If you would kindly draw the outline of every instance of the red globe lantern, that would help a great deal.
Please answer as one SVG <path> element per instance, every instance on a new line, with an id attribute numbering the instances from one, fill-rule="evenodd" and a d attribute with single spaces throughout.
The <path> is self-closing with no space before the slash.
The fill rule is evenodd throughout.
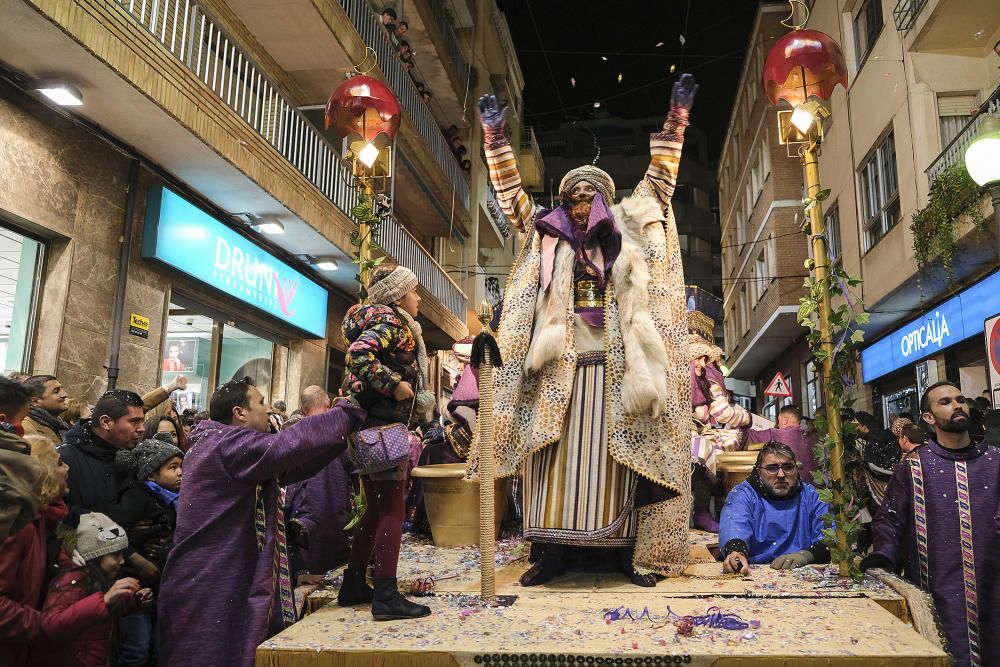
<path id="1" fill-rule="evenodd" d="M 781 37 L 771 49 L 765 61 L 763 72 L 763 86 L 765 94 L 774 105 L 784 98 L 794 107 L 805 103 L 809 97 L 815 96 L 828 101 L 838 83 L 847 88 L 848 78 L 845 58 L 838 43 L 822 31 L 807 29 L 797 29 Z"/>
<path id="2" fill-rule="evenodd" d="M 381 81 L 365 75 L 360 75 L 350 78 L 333 91 L 326 106 L 325 123 L 327 129 L 333 128 L 336 133 L 343 138 L 353 135 L 359 135 L 365 142 L 374 143 L 379 134 L 384 134 L 389 141 L 393 138 L 399 127 L 401 119 L 399 103 L 390 89 Z"/>

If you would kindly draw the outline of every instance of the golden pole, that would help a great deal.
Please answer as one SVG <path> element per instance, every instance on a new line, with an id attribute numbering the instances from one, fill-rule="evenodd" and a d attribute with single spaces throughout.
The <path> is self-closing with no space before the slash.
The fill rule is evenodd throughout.
<path id="1" fill-rule="evenodd" d="M 822 348 L 826 354 L 822 364 L 824 379 L 824 402 L 826 406 L 828 433 L 833 441 L 833 450 L 831 454 L 831 473 L 835 503 L 840 508 L 841 492 L 844 477 L 842 427 L 840 411 L 830 381 L 834 371 L 834 346 L 830 320 L 832 309 L 829 291 L 823 288 L 820 292 L 819 311 L 819 328 Z M 802 153 L 807 197 L 811 202 L 809 209 L 812 251 L 815 264 L 815 280 L 824 285 L 830 270 L 825 238 L 825 226 L 822 203 L 817 197 L 820 190 L 820 177 L 818 159 L 820 152 L 820 143 L 814 130 Z M 838 546 L 846 552 L 848 547 L 843 527 L 845 520 L 843 513 L 839 512 L 836 517 L 836 535 Z M 840 577 L 850 577 L 850 563 L 842 560 L 839 564 Z"/>
<path id="2" fill-rule="evenodd" d="M 496 598 L 495 585 L 495 481 L 495 463 L 493 409 L 493 365 L 495 361 L 491 357 L 490 346 L 486 345 L 484 351 L 484 356 L 479 369 L 479 385 L 480 399 L 479 414 L 477 419 L 480 491 L 480 535 L 479 539 L 481 570 L 481 600 L 486 603 L 492 603 Z M 492 306 L 484 299 L 478 308 L 478 318 L 483 327 L 482 335 L 491 336 L 489 327 L 492 317 Z"/>
<path id="3" fill-rule="evenodd" d="M 359 253 L 359 274 L 361 286 L 366 289 L 370 283 L 371 273 L 371 269 L 366 267 L 371 257 L 371 229 L 369 225 L 364 223 L 359 223 L 359 236 L 360 240 Z M 373 189 L 367 178 L 363 176 L 359 178 L 364 189 L 364 194 L 371 201 L 373 197 Z"/>

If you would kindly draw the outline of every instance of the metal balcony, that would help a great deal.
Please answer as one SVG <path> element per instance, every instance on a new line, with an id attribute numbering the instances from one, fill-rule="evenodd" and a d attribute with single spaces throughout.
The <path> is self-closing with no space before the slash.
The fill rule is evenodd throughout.
<path id="1" fill-rule="evenodd" d="M 217 25 L 192 0 L 105 0 L 111 5 L 121 6 L 161 44 L 165 47 L 347 216 L 357 204 L 357 189 L 348 184 L 352 176 L 342 173 L 340 155 L 326 139 Z M 466 297 L 417 240 L 391 219 L 381 226 L 379 244 L 389 257 L 413 270 L 422 285 L 463 323 L 466 317 Z M 468 201 L 468 185 L 455 162 L 456 181 L 464 185 L 464 196 Z M 442 147 L 455 163 L 435 125 L 434 130 L 441 139 Z M 395 59 L 387 58 L 400 69 Z"/>
<path id="2" fill-rule="evenodd" d="M 443 37 L 448 58 L 451 62 L 458 78 L 461 90 L 466 90 L 469 86 L 470 68 L 450 22 L 445 4 L 442 0 L 427 0 L 427 5 L 439 32 Z"/>
<path id="3" fill-rule="evenodd" d="M 893 19 L 897 31 L 904 32 L 910 29 L 914 24 L 922 8 L 927 4 L 927 0 L 899 0 L 893 10 Z"/>
<path id="4" fill-rule="evenodd" d="M 544 166 L 539 145 L 532 127 L 523 126 L 520 134 L 519 151 L 521 161 L 520 168 L 523 186 L 527 189 L 541 189 L 544 185 Z"/>
<path id="5" fill-rule="evenodd" d="M 396 50 L 379 19 L 364 0 L 338 0 L 365 44 L 375 51 L 379 65 L 403 110 L 409 117 L 426 143 L 436 162 L 453 186 L 459 201 L 470 210 L 470 191 L 469 184 L 455 156 L 427 106 L 420 97 L 411 78 L 403 69 L 396 55 Z"/>
<path id="6" fill-rule="evenodd" d="M 493 225 L 501 237 L 505 239 L 509 238 L 511 234 L 510 227 L 506 216 L 502 211 L 496 196 L 495 190 L 492 183 L 486 183 L 487 197 L 487 207 L 491 215 Z"/>
<path id="7" fill-rule="evenodd" d="M 998 87 L 989 98 L 979 109 L 976 115 L 966 125 L 926 170 L 929 182 L 932 186 L 938 176 L 949 168 L 964 161 L 965 152 L 978 134 L 981 125 L 986 114 L 995 114 L 1000 112 L 1000 87 Z"/>

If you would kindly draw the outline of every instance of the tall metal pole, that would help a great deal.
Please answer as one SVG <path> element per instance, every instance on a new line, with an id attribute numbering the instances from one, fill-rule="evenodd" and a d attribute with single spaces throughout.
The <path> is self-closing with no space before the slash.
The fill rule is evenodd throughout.
<path id="1" fill-rule="evenodd" d="M 484 351 L 484 357 L 479 367 L 480 409 L 477 421 L 480 489 L 480 535 L 479 539 L 481 568 L 481 600 L 485 603 L 492 603 L 496 598 L 495 585 L 495 463 L 493 409 L 493 371 L 496 360 L 491 358 L 490 346 L 486 345 Z M 492 306 L 484 299 L 479 306 L 478 318 L 483 328 L 481 335 L 490 336 L 489 324 L 492 319 Z"/>
<path id="2" fill-rule="evenodd" d="M 112 331 L 109 360 L 107 368 L 108 377 L 107 390 L 115 390 L 120 372 L 119 364 L 120 360 L 121 334 L 124 323 L 124 309 L 134 232 L 134 222 L 139 186 L 140 160 L 133 157 L 130 161 L 127 189 L 126 207 L 120 254 L 120 260 L 113 314 Z"/>
<path id="3" fill-rule="evenodd" d="M 828 432 L 833 442 L 833 450 L 831 454 L 831 474 L 835 504 L 841 508 L 841 490 L 844 477 L 842 427 L 839 403 L 836 399 L 830 380 L 834 372 L 834 353 L 835 349 L 831 327 L 832 308 L 829 290 L 821 289 L 819 305 L 819 327 L 822 349 L 826 353 L 822 363 L 824 378 L 824 402 L 826 406 Z M 815 131 L 810 134 L 810 140 L 801 153 L 808 198 L 813 202 L 809 209 L 812 251 L 815 264 L 815 278 L 818 283 L 824 284 L 830 272 L 829 259 L 827 252 L 822 202 L 817 199 L 820 188 L 820 176 L 818 159 L 821 148 Z M 837 514 L 835 527 L 838 546 L 846 552 L 848 547 L 843 527 L 845 519 L 842 511 Z M 839 564 L 839 572 L 842 577 L 850 576 L 850 564 L 842 560 Z"/>
<path id="4" fill-rule="evenodd" d="M 360 240 L 359 253 L 359 275 L 362 288 L 367 289 L 370 283 L 371 271 L 367 264 L 371 257 L 371 227 L 367 224 L 363 223 L 359 223 L 359 236 Z M 374 206 L 373 196 L 373 189 L 367 178 L 359 178 L 363 187 L 365 196 L 372 202 L 372 206 Z"/>

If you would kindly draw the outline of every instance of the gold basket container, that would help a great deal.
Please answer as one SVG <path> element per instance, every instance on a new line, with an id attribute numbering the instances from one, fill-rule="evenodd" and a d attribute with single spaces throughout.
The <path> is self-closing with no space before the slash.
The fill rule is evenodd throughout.
<path id="1" fill-rule="evenodd" d="M 473 545 L 479 543 L 480 482 L 465 482 L 466 463 L 421 466 L 412 470 L 412 476 L 419 479 L 423 490 L 426 513 L 431 527 L 434 544 L 441 547 L 452 547 Z M 507 499 L 503 488 L 504 480 L 495 480 L 495 512 L 494 517 L 495 535 L 499 537 L 502 518 L 505 514 Z"/>
<path id="2" fill-rule="evenodd" d="M 758 451 L 732 451 L 732 452 L 719 452 L 716 457 L 716 465 L 717 473 L 723 478 L 727 494 L 738 484 L 746 480 L 752 471 L 758 455 Z"/>

